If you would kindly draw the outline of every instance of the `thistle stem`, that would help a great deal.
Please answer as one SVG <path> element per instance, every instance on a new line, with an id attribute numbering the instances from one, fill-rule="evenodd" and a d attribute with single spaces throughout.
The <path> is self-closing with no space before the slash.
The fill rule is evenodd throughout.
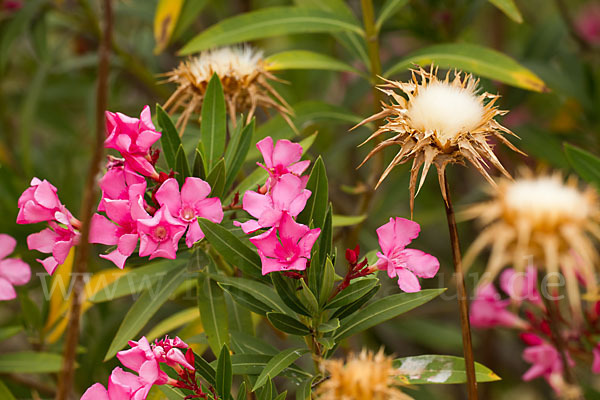
<path id="1" fill-rule="evenodd" d="M 112 26 L 113 25 L 111 0 L 103 0 L 104 30 L 100 40 L 99 49 L 98 78 L 96 92 L 96 131 L 92 151 L 92 156 L 82 198 L 81 215 L 80 243 L 76 251 L 73 272 L 73 285 L 63 359 L 62 369 L 60 373 L 56 400 L 67 400 L 72 397 L 72 390 L 74 377 L 76 352 L 79 340 L 80 321 L 84 288 L 84 273 L 86 272 L 90 249 L 89 236 L 91 219 L 94 212 L 97 197 L 96 178 L 100 170 L 100 165 L 104 152 L 104 134 L 105 127 L 104 112 L 107 107 L 109 62 Z"/>
<path id="2" fill-rule="evenodd" d="M 381 96 L 382 94 L 376 87 L 381 72 L 381 63 L 379 51 L 379 40 L 374 13 L 373 0 L 361 0 L 361 4 L 366 43 L 369 59 L 370 82 L 372 86 L 373 108 L 375 113 L 380 111 Z M 367 187 L 358 203 L 357 215 L 362 215 L 368 212 L 374 195 L 374 188 L 383 170 L 384 164 L 384 156 L 383 152 L 377 152 L 371 165 L 372 167 L 367 180 Z M 359 234 L 364 222 L 360 222 L 354 227 L 349 236 L 348 243 L 357 243 Z M 381 140 L 377 137 L 377 141 Z"/>
<path id="3" fill-rule="evenodd" d="M 475 373 L 475 368 L 468 308 L 468 299 L 466 291 L 460 246 L 455 216 L 451 200 L 450 191 L 446 175 L 444 170 L 444 182 L 446 197 L 443 201 L 444 202 L 451 242 L 453 259 L 455 270 L 455 277 L 460 317 L 462 333 L 464 359 L 467 377 L 468 395 L 469 400 L 478 400 L 477 383 Z"/>

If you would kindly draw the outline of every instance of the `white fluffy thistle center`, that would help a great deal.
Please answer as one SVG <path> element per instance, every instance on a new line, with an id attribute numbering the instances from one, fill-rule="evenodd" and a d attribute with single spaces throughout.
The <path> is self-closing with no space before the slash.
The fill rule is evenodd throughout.
<path id="1" fill-rule="evenodd" d="M 484 105 L 472 90 L 455 86 L 442 82 L 433 82 L 426 86 L 420 86 L 417 94 L 409 103 L 407 114 L 414 129 L 425 132 L 435 132 L 439 141 L 443 144 L 456 137 L 461 133 L 471 131 L 479 127 L 484 116 Z"/>
<path id="2" fill-rule="evenodd" d="M 258 71 L 263 58 L 262 52 L 253 50 L 250 46 L 240 46 L 236 47 L 225 47 L 213 50 L 203 52 L 198 56 L 192 59 L 189 65 L 189 69 L 197 82 L 209 81 L 214 72 L 220 77 L 230 76 L 239 79 L 243 77 L 251 75 Z"/>
<path id="3" fill-rule="evenodd" d="M 542 177 L 535 179 L 521 179 L 516 181 L 508 187 L 505 196 L 505 205 L 509 212 L 513 213 L 519 218 L 527 218 L 536 225 L 542 225 L 547 226 L 557 224 L 564 220 L 572 222 L 581 221 L 587 218 L 589 213 L 589 205 L 587 200 L 576 188 L 565 185 L 559 180 L 551 177 Z"/>

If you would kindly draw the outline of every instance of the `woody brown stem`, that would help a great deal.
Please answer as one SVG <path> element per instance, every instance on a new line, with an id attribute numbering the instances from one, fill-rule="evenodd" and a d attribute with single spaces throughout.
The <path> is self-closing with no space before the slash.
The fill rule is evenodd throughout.
<path id="1" fill-rule="evenodd" d="M 452 249 L 453 260 L 455 269 L 455 277 L 461 325 L 466 374 L 467 374 L 467 388 L 469 400 L 478 400 L 477 383 L 475 373 L 475 365 L 472 344 L 468 305 L 468 298 L 466 292 L 460 245 L 455 216 L 451 200 L 450 191 L 447 178 L 444 170 L 444 187 L 441 191 L 445 191 L 445 199 L 443 198 L 449 230 Z"/>
<path id="2" fill-rule="evenodd" d="M 73 285 L 63 359 L 62 369 L 59 377 L 58 388 L 56 396 L 56 400 L 67 400 L 72 398 L 72 390 L 74 377 L 76 352 L 79 340 L 80 321 L 84 289 L 84 273 L 86 272 L 90 249 L 89 238 L 91 218 L 94 212 L 97 198 L 97 189 L 96 178 L 100 170 L 100 164 L 104 154 L 105 122 L 104 115 L 107 105 L 109 62 L 112 26 L 113 22 L 111 0 L 103 0 L 104 25 L 99 47 L 98 78 L 96 92 L 96 127 L 95 138 L 92 149 L 92 156 L 82 198 L 81 215 L 80 243 L 76 251 L 73 270 Z"/>

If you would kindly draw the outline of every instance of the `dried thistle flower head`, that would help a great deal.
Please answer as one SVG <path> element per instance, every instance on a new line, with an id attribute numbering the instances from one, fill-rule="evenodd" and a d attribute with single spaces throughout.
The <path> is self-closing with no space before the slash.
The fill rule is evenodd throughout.
<path id="1" fill-rule="evenodd" d="M 496 185 L 486 170 L 489 161 L 506 176 L 510 176 L 495 155 L 488 140 L 493 137 L 504 143 L 515 151 L 521 152 L 504 137 L 503 133 L 514 135 L 511 131 L 499 124 L 493 117 L 507 113 L 494 106 L 498 96 L 487 93 L 477 94 L 478 80 L 471 75 L 463 76 L 461 72 L 455 72 L 452 80 L 449 71 L 444 80 L 437 79 L 437 69 L 432 66 L 429 72 L 421 68 L 412 71 L 412 81 L 406 83 L 388 80 L 378 88 L 394 100 L 394 104 L 383 103 L 383 110 L 361 122 L 355 128 L 369 122 L 385 118 L 385 123 L 362 144 L 388 132 L 393 135 L 378 143 L 365 159 L 361 166 L 375 154 L 387 147 L 396 145 L 400 147 L 396 155 L 380 178 L 377 187 L 395 166 L 413 160 L 410 179 L 411 211 L 414 207 L 414 197 L 423 184 L 428 171 L 432 164 L 436 165 L 443 196 L 446 200 L 444 168 L 451 163 L 464 164 L 464 160 L 468 160 L 491 184 Z M 423 166 L 420 182 L 417 189 L 417 174 Z M 400 90 L 407 98 L 400 95 L 396 90 Z"/>
<path id="2" fill-rule="evenodd" d="M 550 273 L 563 272 L 565 280 L 567 292 L 571 306 L 579 315 L 580 305 L 579 280 L 585 285 L 591 298 L 597 295 L 597 285 L 594 266 L 600 261 L 592 238 L 600 239 L 600 209 L 596 191 L 589 187 L 580 191 L 576 178 L 569 178 L 566 183 L 559 173 L 535 176 L 529 171 L 523 171 L 523 177 L 513 181 L 504 178 L 500 183 L 491 200 L 472 206 L 463 213 L 466 218 L 477 218 L 485 227 L 465 255 L 464 261 L 467 268 L 484 248 L 492 247 L 483 283 L 490 282 L 504 266 L 511 265 L 518 271 L 524 271 L 529 261 L 539 268 L 544 268 Z"/>
<path id="3" fill-rule="evenodd" d="M 392 358 L 386 356 L 381 349 L 377 354 L 363 349 L 362 353 L 350 355 L 345 363 L 340 359 L 323 361 L 322 365 L 325 374 L 330 375 L 328 379 L 319 386 L 316 392 L 318 400 L 413 400 L 398 388 L 399 382 L 396 378 L 397 373 L 392 364 Z"/>
<path id="4" fill-rule="evenodd" d="M 291 125 L 289 117 L 292 113 L 290 106 L 275 90 L 268 80 L 278 80 L 273 74 L 269 72 L 262 53 L 248 46 L 234 46 L 205 51 L 196 56 L 181 62 L 177 68 L 165 74 L 167 82 L 175 82 L 178 86 L 176 90 L 165 103 L 164 107 L 170 114 L 180 109 L 183 110 L 177 122 L 177 128 L 183 130 L 192 113 L 200 111 L 208 83 L 215 72 L 219 77 L 223 87 L 226 102 L 231 121 L 235 124 L 236 112 L 247 112 L 247 123 L 251 120 L 257 107 L 265 109 L 274 109 L 280 113 L 287 122 Z"/>

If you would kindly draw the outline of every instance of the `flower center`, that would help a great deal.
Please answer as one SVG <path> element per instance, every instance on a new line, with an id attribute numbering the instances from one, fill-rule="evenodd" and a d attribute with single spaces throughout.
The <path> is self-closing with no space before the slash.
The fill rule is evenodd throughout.
<path id="1" fill-rule="evenodd" d="M 544 177 L 536 179 L 519 179 L 509 186 L 504 197 L 504 205 L 509 216 L 518 219 L 523 218 L 529 220 L 535 228 L 547 227 L 552 228 L 564 222 L 572 222 L 583 221 L 588 217 L 589 211 L 588 200 L 576 189 L 563 184 L 559 179 L 550 177 Z"/>
<path id="2" fill-rule="evenodd" d="M 181 209 L 180 215 L 182 219 L 189 222 L 194 220 L 193 219 L 196 217 L 195 211 L 194 209 L 188 206 L 185 207 Z"/>
<path id="3" fill-rule="evenodd" d="M 166 228 L 162 226 L 159 226 L 154 229 L 153 234 L 154 238 L 158 241 L 162 241 L 165 240 L 168 234 L 167 230 Z"/>
<path id="4" fill-rule="evenodd" d="M 471 131 L 480 126 L 484 116 L 484 107 L 482 103 L 472 90 L 454 86 L 450 84 L 441 82 L 435 82 L 425 86 L 419 86 L 418 93 L 409 103 L 407 113 L 412 128 L 422 132 L 434 132 L 440 142 L 444 145 L 462 133 Z"/>

